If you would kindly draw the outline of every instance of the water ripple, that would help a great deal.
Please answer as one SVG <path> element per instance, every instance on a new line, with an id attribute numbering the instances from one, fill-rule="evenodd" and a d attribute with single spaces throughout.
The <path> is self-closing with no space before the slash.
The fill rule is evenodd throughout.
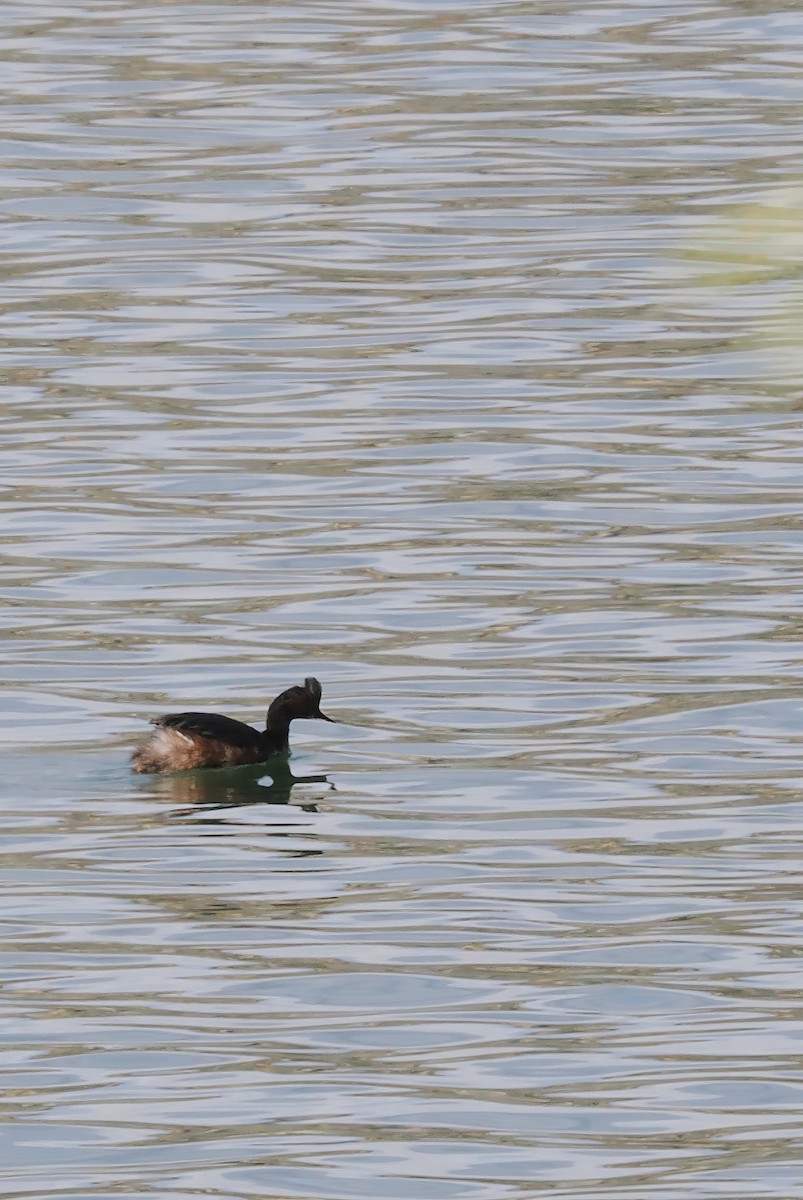
<path id="1" fill-rule="evenodd" d="M 792 1200 L 800 1191 L 800 784 L 800 366 L 771 349 L 789 343 L 794 201 L 800 175 L 801 25 L 794 14 L 709 2 L 560 4 L 543 13 L 517 0 L 361 0 L 356 6 L 142 3 L 10 3 L 2 52 L 4 276 L 0 283 L 6 421 L 0 475 L 7 516 L 0 573 L 5 811 L 0 1072 L 6 1099 L 0 1196 L 322 1199 L 385 1195 L 395 1200 L 508 1200 L 549 1194 L 569 1200 Z M 126 757 L 148 714 L 171 708 L 218 707 L 257 721 L 275 690 L 315 672 L 339 726 L 296 728 L 293 768 L 134 779 Z"/>

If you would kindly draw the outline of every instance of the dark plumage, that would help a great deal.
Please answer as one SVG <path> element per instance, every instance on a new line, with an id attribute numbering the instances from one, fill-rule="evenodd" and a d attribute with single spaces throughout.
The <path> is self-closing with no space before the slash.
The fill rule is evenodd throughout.
<path id="1" fill-rule="evenodd" d="M 228 766 L 263 762 L 275 755 L 289 752 L 289 726 L 295 718 L 316 718 L 332 721 L 320 711 L 321 686 L 317 679 L 308 676 L 303 686 L 294 686 L 281 693 L 271 704 L 266 716 L 266 729 L 260 731 L 244 723 L 220 714 L 191 712 L 170 714 L 152 719 L 155 731 L 132 755 L 133 769 L 139 773 L 173 772 L 201 768 Z"/>

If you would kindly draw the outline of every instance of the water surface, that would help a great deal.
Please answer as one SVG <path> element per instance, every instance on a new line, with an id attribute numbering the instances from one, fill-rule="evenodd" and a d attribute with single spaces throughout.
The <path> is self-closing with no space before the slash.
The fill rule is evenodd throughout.
<path id="1" fill-rule="evenodd" d="M 2 565 L 4 797 L 1 1196 L 83 1200 L 147 1194 L 166 1200 L 537 1200 L 790 1200 L 801 1196 L 803 703 L 800 696 L 803 509 L 799 371 L 773 349 L 800 261 L 763 245 L 777 190 L 800 182 L 803 34 L 797 13 L 763 4 L 369 0 L 348 5 L 27 0 L 7 6 L 3 46 L 2 307 L 4 560 Z M 272 694 L 310 673 L 324 681 L 324 708 L 344 723 L 295 725 L 293 768 L 153 779 L 132 776 L 126 759 L 149 714 L 210 707 L 257 722 Z"/>

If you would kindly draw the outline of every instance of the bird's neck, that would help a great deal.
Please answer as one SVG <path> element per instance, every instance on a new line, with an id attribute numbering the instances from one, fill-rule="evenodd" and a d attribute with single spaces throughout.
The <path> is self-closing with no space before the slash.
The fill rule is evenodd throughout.
<path id="1" fill-rule="evenodd" d="M 266 717 L 266 727 L 264 737 L 278 753 L 289 749 L 289 729 L 291 721 L 290 715 L 282 708 L 269 711 Z"/>

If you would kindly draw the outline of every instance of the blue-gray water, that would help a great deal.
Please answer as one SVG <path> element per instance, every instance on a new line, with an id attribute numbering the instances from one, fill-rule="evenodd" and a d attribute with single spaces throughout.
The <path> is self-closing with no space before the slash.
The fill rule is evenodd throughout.
<path id="1" fill-rule="evenodd" d="M 146 1195 L 162 1200 L 790 1200 L 802 1196 L 803 843 L 803 438 L 795 324 L 803 242 L 792 218 L 803 173 L 803 23 L 793 7 L 754 3 L 378 0 L 284 4 L 21 0 L 5 5 L 0 88 L 4 110 L 0 184 L 4 683 L 0 1196 L 76 1200 Z M 314 672 L 324 682 L 324 708 L 344 724 L 294 726 L 296 787 L 262 772 L 135 778 L 126 759 L 149 714 L 200 706 L 258 721 L 273 693 Z"/>

